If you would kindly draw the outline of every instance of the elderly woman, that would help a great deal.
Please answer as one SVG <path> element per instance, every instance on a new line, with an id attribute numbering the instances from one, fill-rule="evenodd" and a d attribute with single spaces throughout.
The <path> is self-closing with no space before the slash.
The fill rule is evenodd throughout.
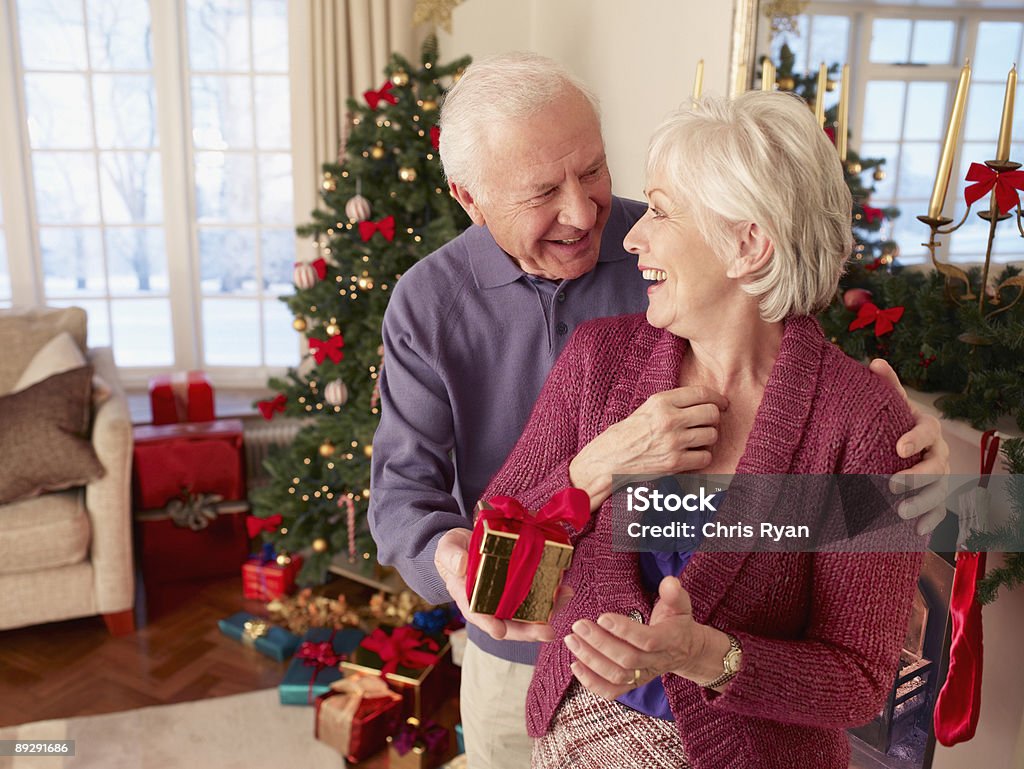
<path id="1" fill-rule="evenodd" d="M 704 472 L 722 474 L 896 473 L 914 462 L 898 458 L 893 446 L 913 422 L 903 399 L 825 339 L 814 315 L 830 302 L 851 247 L 851 201 L 834 149 L 806 107 L 791 95 L 757 93 L 729 100 L 707 99 L 669 118 L 652 138 L 647 167 L 648 210 L 624 240 L 650 283 L 647 314 L 599 320 L 581 327 L 552 371 L 519 443 L 484 495 L 514 495 L 534 510 L 566 485 L 580 487 L 592 496 L 593 520 L 573 538 L 577 553 L 564 581 L 573 595 L 551 620 L 557 638 L 540 652 L 526 708 L 536 767 L 846 768 L 850 757 L 845 729 L 875 717 L 892 682 L 921 560 L 920 553 L 698 553 L 668 569 L 650 554 L 619 553 L 612 548 L 611 479 L 589 455 L 595 440 L 615 445 L 625 420 L 655 420 L 670 407 L 677 387 L 700 384 L 725 397 L 708 396 L 710 463 Z M 623 442 L 622 451 L 635 451 L 637 469 L 658 460 Z"/>

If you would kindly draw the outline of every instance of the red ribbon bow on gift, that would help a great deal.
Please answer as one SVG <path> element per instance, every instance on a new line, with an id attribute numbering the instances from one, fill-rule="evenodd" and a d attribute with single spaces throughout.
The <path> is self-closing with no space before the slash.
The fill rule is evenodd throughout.
<path id="1" fill-rule="evenodd" d="M 276 412 L 284 413 L 287 401 L 287 397 L 283 394 L 279 394 L 274 398 L 269 400 L 259 401 L 257 405 L 261 414 L 265 420 L 271 420 Z"/>
<path id="2" fill-rule="evenodd" d="M 271 532 L 277 529 L 283 521 L 282 514 L 275 514 L 265 518 L 261 518 L 256 516 L 248 516 L 246 519 L 246 526 L 248 535 L 250 539 L 254 539 L 263 531 Z"/>
<path id="3" fill-rule="evenodd" d="M 394 240 L 395 232 L 395 221 L 394 216 L 390 215 L 377 221 L 366 220 L 359 223 L 359 232 L 362 239 L 365 242 L 369 241 L 376 232 L 379 232 L 386 240 L 390 242 Z"/>
<path id="4" fill-rule="evenodd" d="M 295 654 L 295 658 L 303 660 L 304 665 L 316 667 L 318 670 L 324 668 L 337 665 L 343 657 L 333 649 L 333 633 L 332 640 L 316 643 L 309 641 L 303 642 Z"/>
<path id="5" fill-rule="evenodd" d="M 436 756 L 449 748 L 449 731 L 431 719 L 422 724 L 416 725 L 407 723 L 401 726 L 398 733 L 392 741 L 392 745 L 399 755 L 403 756 L 410 752 L 418 743 L 422 744 L 428 754 Z"/>
<path id="6" fill-rule="evenodd" d="M 361 641 L 361 647 L 378 655 L 382 661 L 381 676 L 394 673 L 399 666 L 412 669 L 422 669 L 438 663 L 438 657 L 436 653 L 438 646 L 434 640 L 426 637 L 417 629 L 411 626 L 403 626 L 395 629 L 389 634 L 379 628 Z"/>
<path id="7" fill-rule="evenodd" d="M 561 524 L 567 524 L 577 531 L 582 528 L 590 517 L 590 498 L 582 489 L 569 488 L 556 493 L 533 517 L 515 498 L 500 496 L 489 499 L 490 508 L 481 511 L 471 537 L 467 567 L 467 599 L 471 601 L 481 557 L 480 549 L 483 539 L 483 521 L 515 521 L 520 523 L 519 537 L 511 553 L 505 588 L 494 615 L 497 619 L 510 619 L 528 595 L 543 553 L 545 540 L 565 541 L 565 532 Z"/>
<path id="8" fill-rule="evenodd" d="M 390 92 L 393 87 L 392 83 L 388 81 L 378 90 L 368 90 L 364 92 L 364 96 L 371 109 L 376 109 L 381 100 L 386 101 L 393 105 L 397 104 L 398 100 L 396 96 Z"/>
<path id="9" fill-rule="evenodd" d="M 982 163 L 972 163 L 965 179 L 976 183 L 966 187 L 964 191 L 965 199 L 968 205 L 972 204 L 995 187 L 995 192 L 997 205 L 1001 213 L 1007 213 L 1020 203 L 1016 190 L 1024 190 L 1024 171 L 1018 170 L 1006 172 L 997 172 Z"/>
<path id="10" fill-rule="evenodd" d="M 869 301 L 862 305 L 857 316 L 849 325 L 848 330 L 852 331 L 875 324 L 875 336 L 879 337 L 892 331 L 896 322 L 900 320 L 906 309 L 902 306 L 898 306 L 881 310 L 873 303 Z"/>
<path id="11" fill-rule="evenodd" d="M 344 354 L 341 348 L 344 346 L 344 339 L 340 333 L 327 340 L 321 340 L 314 338 L 309 339 L 309 347 L 317 364 L 322 364 L 325 359 L 329 358 L 336 364 L 343 360 Z"/>

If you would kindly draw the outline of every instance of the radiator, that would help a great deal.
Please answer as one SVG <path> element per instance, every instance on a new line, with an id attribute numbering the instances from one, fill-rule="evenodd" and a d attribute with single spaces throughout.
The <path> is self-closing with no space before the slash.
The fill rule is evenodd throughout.
<path id="1" fill-rule="evenodd" d="M 246 420 L 244 424 L 244 441 L 246 460 L 248 487 L 251 489 L 265 484 L 271 479 L 262 464 L 274 446 L 287 446 L 292 442 L 305 422 L 304 420 L 278 417 L 270 421 L 261 420 Z"/>

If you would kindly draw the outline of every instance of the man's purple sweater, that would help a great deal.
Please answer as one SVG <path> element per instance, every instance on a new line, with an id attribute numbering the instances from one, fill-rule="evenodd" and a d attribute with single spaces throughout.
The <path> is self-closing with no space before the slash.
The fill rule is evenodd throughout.
<path id="1" fill-rule="evenodd" d="M 486 228 L 473 227 L 411 268 L 397 283 L 383 321 L 384 365 L 380 386 L 382 417 L 374 439 L 369 520 L 381 563 L 395 565 L 409 585 L 426 600 L 439 603 L 451 600 L 433 562 L 438 539 L 451 528 L 472 526 L 472 508 L 519 438 L 548 374 L 576 327 L 590 319 L 645 311 L 648 301 L 635 258 L 622 249 L 623 238 L 645 209 L 643 204 L 615 198 L 603 233 L 598 264 L 583 277 L 558 283 L 531 278 L 498 246 Z M 470 625 L 470 637 L 480 648 L 503 659 L 533 664 L 538 644 L 495 640 Z"/>

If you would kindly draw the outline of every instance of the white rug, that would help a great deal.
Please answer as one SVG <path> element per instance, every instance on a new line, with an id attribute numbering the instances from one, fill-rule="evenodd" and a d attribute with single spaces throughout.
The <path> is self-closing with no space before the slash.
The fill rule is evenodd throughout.
<path id="1" fill-rule="evenodd" d="M 0 729 L 1 740 L 75 740 L 75 757 L 35 756 L 0 757 L 0 769 L 251 769 L 343 769 L 345 763 L 341 756 L 313 738 L 314 714 L 312 707 L 280 706 L 276 688 L 239 695 L 171 705 L 150 707 L 117 713 L 38 722 Z"/>

